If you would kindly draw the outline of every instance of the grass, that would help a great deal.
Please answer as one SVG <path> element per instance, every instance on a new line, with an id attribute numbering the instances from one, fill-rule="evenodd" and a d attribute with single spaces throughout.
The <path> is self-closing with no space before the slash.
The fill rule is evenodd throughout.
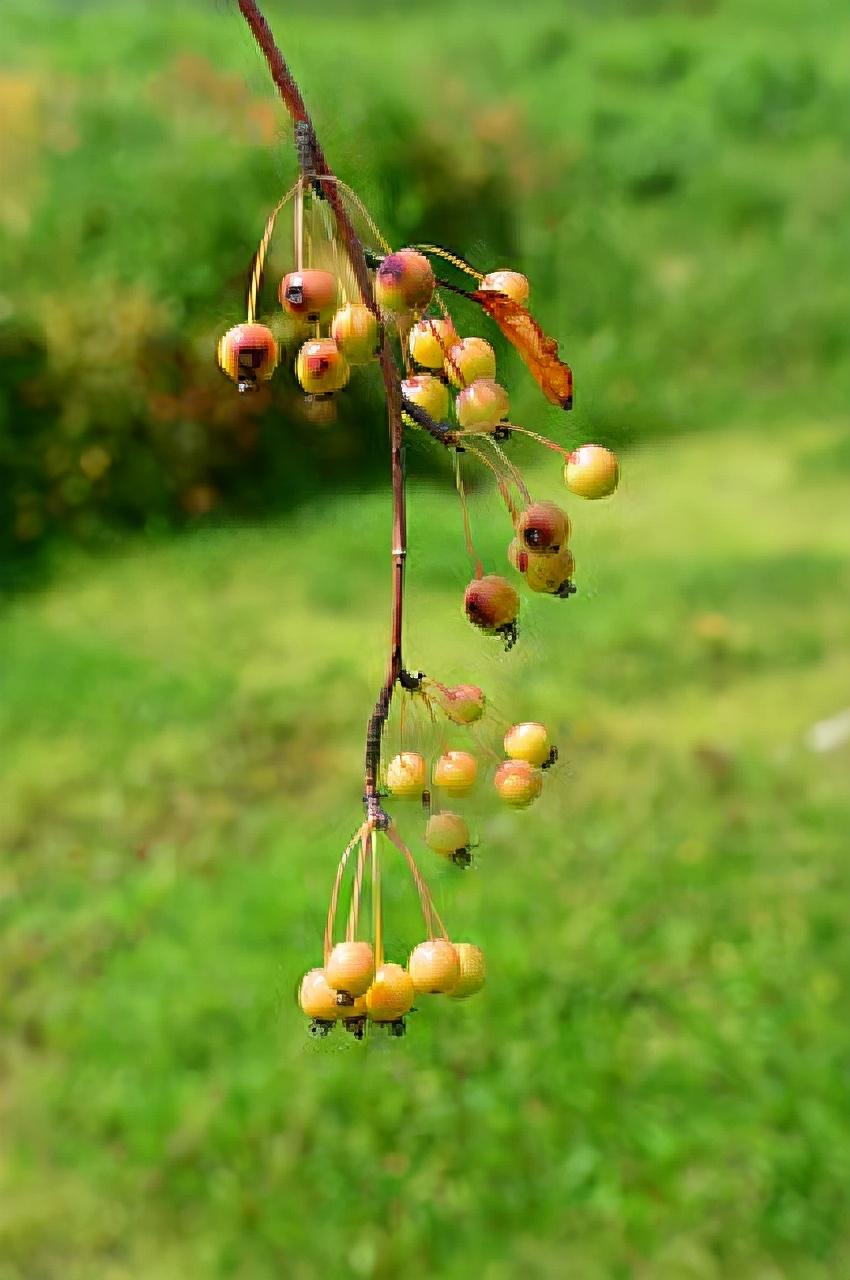
<path id="1" fill-rule="evenodd" d="M 510 716 L 542 717 L 555 726 L 565 759 L 538 807 L 519 817 L 480 802 L 478 869 L 449 875 L 422 854 L 455 935 L 480 941 L 491 961 L 489 988 L 466 1007 L 423 1007 L 403 1042 L 310 1043 L 291 994 L 302 969 L 316 961 L 335 857 L 358 815 L 363 725 L 382 671 L 387 587 L 387 496 L 364 491 L 314 501 L 280 526 L 211 529 L 179 542 L 148 540 L 108 558 L 66 554 L 50 589 L 22 598 L 1 618 L 0 1121 L 0 1277 L 4 1280 L 376 1277 L 575 1277 L 579 1280 L 831 1280 L 850 1268 L 848 1078 L 847 745 L 818 756 L 805 746 L 808 727 L 848 705 L 846 459 L 840 425 L 826 420 L 789 427 L 776 447 L 747 427 L 638 450 L 615 503 L 572 504 L 581 593 L 568 603 L 527 599 L 523 640 L 510 658 L 466 628 L 457 606 L 464 579 L 458 514 L 450 493 L 421 483 L 412 496 L 410 661 L 441 677 L 478 680 Z M 417 937 L 411 893 L 391 874 L 389 951 L 400 955 Z M 508 531 L 493 502 L 479 498 L 473 514 L 488 559 L 502 557 Z M 555 471 L 533 473 L 540 491 L 558 496 Z M 401 821 L 414 840 L 420 821 L 411 810 Z"/>

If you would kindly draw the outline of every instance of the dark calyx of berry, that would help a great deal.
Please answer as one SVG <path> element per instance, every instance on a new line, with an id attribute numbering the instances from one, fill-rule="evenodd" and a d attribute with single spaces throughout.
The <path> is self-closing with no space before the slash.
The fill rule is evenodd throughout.
<path id="1" fill-rule="evenodd" d="M 452 863 L 462 869 L 468 869 L 472 861 L 472 855 L 469 847 L 467 846 L 456 850 L 449 856 Z"/>
<path id="2" fill-rule="evenodd" d="M 553 746 L 550 751 L 548 758 L 540 766 L 543 771 L 550 769 L 557 761 L 559 757 L 559 752 L 557 747 Z"/>
<path id="3" fill-rule="evenodd" d="M 287 287 L 285 294 L 286 300 L 291 304 L 295 306 L 303 305 L 304 297 L 303 283 L 290 283 Z"/>
<path id="4" fill-rule="evenodd" d="M 366 1021 L 365 1017 L 361 1016 L 344 1020 L 344 1029 L 357 1040 L 363 1040 L 365 1035 Z"/>
<path id="5" fill-rule="evenodd" d="M 337 1005 L 343 1007 L 349 1007 L 354 1005 L 354 997 L 347 992 L 339 991 L 337 992 L 336 1001 Z"/>
<path id="6" fill-rule="evenodd" d="M 506 426 L 497 426 L 492 434 L 492 438 L 497 442 L 502 443 L 511 439 L 511 429 Z"/>
<path id="7" fill-rule="evenodd" d="M 494 634 L 502 638 L 506 652 L 511 650 L 517 642 L 518 638 L 518 626 L 516 621 L 512 621 L 501 626 L 495 629 Z"/>
<path id="8" fill-rule="evenodd" d="M 389 1036 L 398 1038 L 404 1036 L 406 1032 L 406 1025 L 404 1017 L 400 1019 L 385 1023 Z"/>
<path id="9" fill-rule="evenodd" d="M 576 594 L 577 590 L 576 586 L 568 579 L 565 580 L 554 594 L 559 598 L 566 599 L 570 596 Z"/>
<path id="10" fill-rule="evenodd" d="M 328 1036 L 334 1025 L 334 1021 L 329 1021 L 316 1018 L 312 1020 L 309 1026 L 309 1034 L 315 1038 L 324 1038 Z"/>

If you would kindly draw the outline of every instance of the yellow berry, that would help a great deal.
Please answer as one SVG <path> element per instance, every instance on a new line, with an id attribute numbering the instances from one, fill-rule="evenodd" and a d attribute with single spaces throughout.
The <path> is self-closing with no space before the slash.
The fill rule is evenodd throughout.
<path id="1" fill-rule="evenodd" d="M 351 364 L 367 363 L 375 357 L 379 349 L 380 341 L 378 321 L 373 312 L 362 303 L 349 303 L 335 313 L 331 326 L 331 335 L 346 360 Z"/>
<path id="2" fill-rule="evenodd" d="M 299 1003 L 302 1010 L 308 1017 L 324 1022 L 333 1022 L 339 1015 L 340 1009 L 337 1003 L 337 992 L 328 985 L 324 971 L 320 968 L 314 968 L 306 973 L 302 979 L 299 991 Z"/>
<path id="3" fill-rule="evenodd" d="M 458 981 L 448 993 L 450 997 L 456 999 L 465 998 L 479 992 L 486 982 L 486 962 L 482 950 L 474 944 L 468 943 L 454 943 L 455 949 L 458 957 L 460 974 Z"/>
<path id="4" fill-rule="evenodd" d="M 434 421 L 439 422 L 447 417 L 449 409 L 449 394 L 445 385 L 437 378 L 429 374 L 413 375 L 401 383 L 402 394 L 405 398 L 426 411 Z"/>
<path id="5" fill-rule="evenodd" d="M 423 756 L 414 752 L 402 752 L 391 760 L 387 766 L 386 775 L 387 786 L 392 795 L 398 798 L 417 798 L 421 796 L 426 786 L 427 774 L 427 766 Z"/>
<path id="6" fill-rule="evenodd" d="M 520 808 L 526 807 L 539 796 L 542 788 L 542 773 L 525 760 L 507 760 L 498 768 L 494 777 L 494 785 L 501 799 L 513 807 Z"/>
<path id="7" fill-rule="evenodd" d="M 509 416 L 510 404 L 508 394 L 502 386 L 491 378 L 480 377 L 458 393 L 455 403 L 456 416 L 460 427 L 471 430 L 494 429 Z"/>
<path id="8" fill-rule="evenodd" d="M 429 818 L 425 833 L 425 841 L 429 848 L 442 856 L 451 858 L 455 855 L 462 855 L 469 851 L 470 835 L 469 826 L 463 817 L 450 811 L 443 811 L 434 814 Z"/>
<path id="9" fill-rule="evenodd" d="M 311 321 L 327 320 L 333 312 L 336 304 L 338 288 L 336 277 L 327 271 L 312 269 L 307 269 L 302 271 L 289 273 L 282 280 L 279 291 L 279 297 L 282 305 L 287 312 Z"/>
<path id="10" fill-rule="evenodd" d="M 348 941 L 336 944 L 333 948 L 324 969 L 325 976 L 329 986 L 338 992 L 351 996 L 363 996 L 370 985 L 374 972 L 374 957 L 371 945 L 364 941 Z"/>
<path id="11" fill-rule="evenodd" d="M 468 793 L 474 785 L 477 777 L 478 766 L 476 758 L 471 754 L 464 751 L 455 750 L 446 752 L 434 763 L 433 778 L 434 785 L 453 795 L 462 795 Z"/>
<path id="12" fill-rule="evenodd" d="M 520 513 L 516 526 L 517 537 L 528 550 L 540 552 L 547 551 L 556 551 L 569 540 L 570 524 L 568 516 L 556 503 L 547 501 L 532 503 Z"/>
<path id="13" fill-rule="evenodd" d="M 442 371 L 447 352 L 459 340 L 450 319 L 427 317 L 418 321 L 411 329 L 408 341 L 408 347 L 411 358 L 415 364 L 423 368 L 435 371 Z"/>
<path id="14" fill-rule="evenodd" d="M 411 953 L 408 962 L 408 970 L 415 990 L 420 993 L 429 994 L 437 994 L 446 992 L 456 985 L 460 975 L 459 961 L 453 945 L 445 939 L 431 939 L 416 946 Z"/>
<path id="15" fill-rule="evenodd" d="M 533 592 L 561 595 L 568 594 L 575 568 L 575 561 L 569 547 L 563 546 L 556 552 L 526 552 L 525 580 Z"/>
<path id="16" fill-rule="evenodd" d="M 550 759 L 551 747 L 548 733 L 544 725 L 536 722 L 524 722 L 511 727 L 506 734 L 504 740 L 504 749 L 507 756 L 515 760 L 523 760 L 535 766 L 541 766 Z"/>
<path id="17" fill-rule="evenodd" d="M 376 1022 L 393 1022 L 403 1017 L 412 1007 L 415 992 L 412 980 L 406 970 L 397 964 L 389 963 L 382 965 L 377 969 L 373 981 L 366 994 L 366 1006 L 369 1017 Z"/>
<path id="18" fill-rule="evenodd" d="M 601 445 L 587 444 L 570 453 L 564 468 L 564 480 L 571 492 L 588 499 L 597 499 L 608 496 L 617 488 L 619 477 L 619 464 L 616 454 Z"/>
<path id="19" fill-rule="evenodd" d="M 479 287 L 483 290 L 503 293 L 517 303 L 523 305 L 527 302 L 530 290 L 527 278 L 522 274 L 512 270 L 503 269 L 487 273 Z"/>
<path id="20" fill-rule="evenodd" d="M 300 349 L 296 358 L 296 376 L 304 391 L 310 394 L 327 394 L 341 389 L 348 382 L 349 370 L 347 362 L 332 338 L 320 338 L 308 341 Z"/>
<path id="21" fill-rule="evenodd" d="M 468 337 L 452 346 L 444 362 L 445 371 L 451 383 L 457 388 L 464 388 L 480 378 L 494 379 L 496 371 L 496 356 L 493 348 L 485 339 L 477 337 Z"/>

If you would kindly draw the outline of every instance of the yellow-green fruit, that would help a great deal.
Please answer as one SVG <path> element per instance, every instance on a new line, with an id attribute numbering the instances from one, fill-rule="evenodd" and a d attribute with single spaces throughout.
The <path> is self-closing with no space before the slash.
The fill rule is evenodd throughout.
<path id="1" fill-rule="evenodd" d="M 426 762 L 422 755 L 414 752 L 402 752 L 391 760 L 387 766 L 386 775 L 387 786 L 392 795 L 398 798 L 417 798 L 421 796 L 426 786 L 427 772 Z"/>
<path id="2" fill-rule="evenodd" d="M 482 950 L 474 944 L 468 943 L 455 943 L 454 947 L 458 957 L 460 974 L 458 981 L 448 994 L 453 999 L 465 998 L 474 994 L 481 990 L 486 980 L 486 962 Z"/>
<path id="3" fill-rule="evenodd" d="M 511 584 L 500 575 L 486 575 L 469 583 L 465 592 L 464 605 L 466 616 L 472 624 L 486 631 L 496 631 L 511 624 L 516 620 L 519 610 L 519 596 Z"/>
<path id="4" fill-rule="evenodd" d="M 509 416 L 510 404 L 508 393 L 501 385 L 491 378 L 479 378 L 458 393 L 455 403 L 456 416 L 459 424 L 463 429 L 492 431 Z"/>
<path id="5" fill-rule="evenodd" d="M 512 807 L 525 808 L 540 795 L 542 787 L 542 773 L 525 760 L 507 760 L 498 768 L 494 777 L 494 785 L 501 799 Z"/>
<path id="6" fill-rule="evenodd" d="M 334 1021 L 340 1014 L 336 991 L 329 986 L 324 971 L 320 968 L 314 968 L 306 973 L 302 979 L 299 991 L 299 1003 L 302 1010 L 308 1017 L 323 1021 Z"/>
<path id="7" fill-rule="evenodd" d="M 462 795 L 468 793 L 473 787 L 477 778 L 478 765 L 475 757 L 466 751 L 447 751 L 436 761 L 433 771 L 433 784 L 452 795 Z"/>
<path id="8" fill-rule="evenodd" d="M 364 941 L 349 941 L 336 944 L 332 950 L 324 970 L 328 985 L 336 991 L 355 997 L 364 995 L 372 980 L 374 973 L 374 958 L 372 946 Z"/>
<path id="9" fill-rule="evenodd" d="M 366 994 L 366 1006 L 368 1015 L 374 1022 L 393 1022 L 404 1016 L 411 1009 L 415 993 L 412 981 L 406 970 L 397 964 L 388 963 L 380 966 L 377 970 L 373 981 Z"/>
<path id="10" fill-rule="evenodd" d="M 448 689 L 444 696 L 442 704 L 444 710 L 449 719 L 458 724 L 470 724 L 479 720 L 484 714 L 486 703 L 485 693 L 477 686 L 463 684 Z"/>
<path id="11" fill-rule="evenodd" d="M 567 514 L 554 502 L 547 501 L 532 503 L 521 512 L 517 520 L 516 527 L 517 538 L 528 550 L 540 552 L 557 550 L 568 541 L 571 528 Z"/>
<path id="12" fill-rule="evenodd" d="M 575 567 L 574 557 L 568 547 L 562 546 L 558 552 L 526 552 L 527 560 L 525 572 L 526 581 L 531 590 L 538 593 L 558 594 L 572 578 Z"/>
<path id="13" fill-rule="evenodd" d="M 331 335 L 343 355 L 350 364 L 360 364 L 369 362 L 377 355 L 379 344 L 379 328 L 377 318 L 369 308 L 361 303 L 348 303 L 335 314 L 331 326 Z"/>
<path id="14" fill-rule="evenodd" d="M 431 374 L 421 374 L 404 380 L 401 384 L 402 393 L 405 398 L 426 411 L 435 422 L 440 422 L 447 417 L 449 409 L 449 393 L 444 383 Z"/>
<path id="15" fill-rule="evenodd" d="M 513 270 L 501 269 L 487 274 L 482 281 L 480 286 L 482 290 L 499 292 L 504 294 L 520 305 L 524 305 L 528 300 L 530 289 L 528 279 L 522 274 Z"/>
<path id="16" fill-rule="evenodd" d="M 515 760 L 523 760 L 535 766 L 541 766 L 550 759 L 551 747 L 548 732 L 544 725 L 536 722 L 524 722 L 511 727 L 506 734 L 504 740 L 504 749 L 507 756 Z"/>
<path id="17" fill-rule="evenodd" d="M 408 971 L 416 991 L 425 994 L 437 994 L 446 992 L 456 985 L 460 975 L 459 961 L 453 945 L 446 939 L 432 939 L 416 946 L 411 953 L 408 962 Z"/>
<path id="18" fill-rule="evenodd" d="M 467 849 L 470 842 L 470 832 L 468 824 L 461 816 L 449 811 L 442 811 L 431 816 L 428 821 L 425 833 L 425 841 L 430 849 L 441 856 L 448 857 Z"/>
<path id="19" fill-rule="evenodd" d="M 464 388 L 480 378 L 494 379 L 496 371 L 496 356 L 493 348 L 485 339 L 478 337 L 468 337 L 452 346 L 444 362 L 445 371 L 451 383 L 457 388 Z"/>
<path id="20" fill-rule="evenodd" d="M 447 354 L 453 345 L 459 341 L 451 321 L 443 318 L 427 317 L 418 321 L 411 329 L 408 341 L 408 347 L 411 358 L 417 366 L 434 371 L 442 371 Z"/>
<path id="21" fill-rule="evenodd" d="M 619 464 L 616 454 L 602 446 L 587 443 L 570 454 L 564 467 L 564 480 L 571 492 L 588 499 L 599 499 L 610 495 L 617 488 L 619 477 Z"/>
<path id="22" fill-rule="evenodd" d="M 301 347 L 296 358 L 296 376 L 304 391 L 309 394 L 327 394 L 341 389 L 347 383 L 349 376 L 349 368 L 347 362 L 332 338 L 311 339 Z"/>

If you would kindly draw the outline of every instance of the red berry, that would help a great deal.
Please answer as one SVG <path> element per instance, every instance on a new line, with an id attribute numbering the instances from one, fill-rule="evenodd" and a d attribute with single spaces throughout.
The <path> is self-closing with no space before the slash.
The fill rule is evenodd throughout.
<path id="1" fill-rule="evenodd" d="M 468 586 L 465 593 L 464 604 L 466 615 L 474 625 L 488 632 L 498 632 L 515 623 L 519 610 L 519 598 L 517 593 L 508 581 L 499 575 L 486 575 L 479 579 L 474 579 Z"/>
<path id="2" fill-rule="evenodd" d="M 558 550 L 568 540 L 570 532 L 570 523 L 566 514 L 555 502 L 546 502 L 531 503 L 520 515 L 516 525 L 517 536 L 527 549 L 538 552 Z"/>
<path id="3" fill-rule="evenodd" d="M 279 289 L 279 299 L 285 310 L 291 314 L 313 321 L 330 319 L 336 305 L 338 286 L 336 277 L 327 271 L 312 269 L 307 269 L 290 273 L 284 276 Z"/>
<path id="4" fill-rule="evenodd" d="M 430 262 L 424 255 L 413 249 L 403 249 L 384 258 L 377 270 L 375 281 L 375 294 L 377 302 L 384 310 L 397 314 L 421 311 L 430 303 L 436 283 Z"/>
<path id="5" fill-rule="evenodd" d="M 244 323 L 233 327 L 224 334 L 218 343 L 217 354 L 218 363 L 223 372 L 239 385 L 240 391 L 254 390 L 259 382 L 270 378 L 277 364 L 278 354 L 277 343 L 271 331 L 264 324 Z"/>

